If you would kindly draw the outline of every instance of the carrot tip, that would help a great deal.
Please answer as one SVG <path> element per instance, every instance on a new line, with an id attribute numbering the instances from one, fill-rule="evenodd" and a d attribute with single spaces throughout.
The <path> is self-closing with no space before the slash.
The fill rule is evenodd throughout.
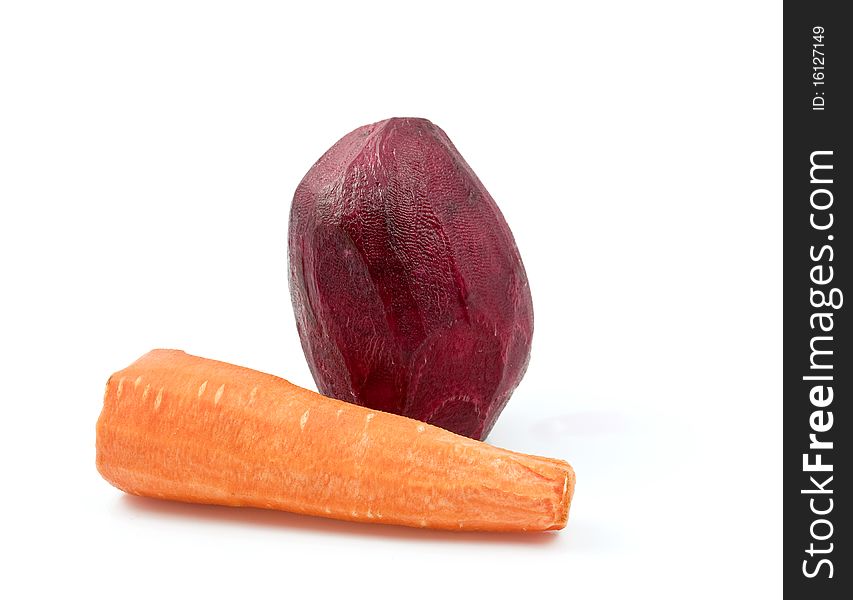
<path id="1" fill-rule="evenodd" d="M 566 471 L 563 491 L 554 526 L 550 529 L 557 530 L 565 528 L 568 518 L 570 507 L 574 492 L 576 480 L 576 475 L 570 464 L 566 463 Z"/>

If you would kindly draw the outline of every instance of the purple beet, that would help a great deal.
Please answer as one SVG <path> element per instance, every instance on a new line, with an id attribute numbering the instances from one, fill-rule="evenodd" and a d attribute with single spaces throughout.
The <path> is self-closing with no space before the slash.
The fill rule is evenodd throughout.
<path id="1" fill-rule="evenodd" d="M 495 202 L 444 132 L 426 119 L 394 118 L 359 128 L 342 138 L 316 162 L 297 188 L 291 209 L 289 235 L 289 276 L 292 301 L 302 345 L 317 386 L 323 394 L 349 402 L 418 419 L 476 439 L 485 439 L 525 372 L 529 358 L 533 326 L 532 303 L 525 270 L 511 232 Z"/>

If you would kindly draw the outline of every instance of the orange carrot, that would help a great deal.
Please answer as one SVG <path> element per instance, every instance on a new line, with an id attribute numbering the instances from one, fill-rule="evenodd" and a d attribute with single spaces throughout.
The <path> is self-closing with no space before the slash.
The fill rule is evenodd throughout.
<path id="1" fill-rule="evenodd" d="M 110 378 L 97 428 L 97 469 L 108 482 L 131 494 L 198 503 L 269 508 L 338 519 L 459 530 L 526 531 L 564 528 L 575 483 L 574 470 L 564 461 L 510 452 L 421 422 L 324 397 L 272 375 L 171 350 L 154 350 Z"/>

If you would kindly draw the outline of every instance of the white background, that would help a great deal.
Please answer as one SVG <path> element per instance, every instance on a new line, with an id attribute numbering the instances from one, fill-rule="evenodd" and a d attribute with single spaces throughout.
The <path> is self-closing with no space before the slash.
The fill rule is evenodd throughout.
<path id="1" fill-rule="evenodd" d="M 597 2 L 512 4 L 365 2 L 325 4 L 170 2 L 6 2 L 0 8 L 0 329 L 2 360 L 2 597 L 193 597 L 488 597 L 663 598 L 776 597 L 781 587 L 781 11 L 776 2 Z M 308 168 L 332 143 L 355 127 L 392 116 L 425 116 L 444 128 L 493 195 L 512 227 L 530 278 L 537 321 L 530 369 L 488 441 L 514 450 L 566 458 L 579 476 L 569 526 L 555 535 L 461 535 L 343 523 L 271 512 L 174 504 L 128 497 L 101 480 L 94 466 L 94 429 L 107 377 L 153 347 L 170 347 L 267 371 L 314 388 L 296 334 L 286 283 L 286 231 L 291 194 Z"/>

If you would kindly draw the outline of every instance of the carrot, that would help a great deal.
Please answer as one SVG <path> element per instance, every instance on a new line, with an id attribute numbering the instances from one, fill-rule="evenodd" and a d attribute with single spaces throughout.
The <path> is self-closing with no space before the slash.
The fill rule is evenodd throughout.
<path id="1" fill-rule="evenodd" d="M 524 531 L 560 529 L 565 526 L 575 482 L 574 470 L 564 461 L 511 452 L 421 422 L 328 398 L 268 374 L 171 350 L 153 350 L 109 379 L 97 428 L 97 469 L 108 482 L 130 494 L 196 503 L 261 507 L 346 520 L 459 530 Z"/>

